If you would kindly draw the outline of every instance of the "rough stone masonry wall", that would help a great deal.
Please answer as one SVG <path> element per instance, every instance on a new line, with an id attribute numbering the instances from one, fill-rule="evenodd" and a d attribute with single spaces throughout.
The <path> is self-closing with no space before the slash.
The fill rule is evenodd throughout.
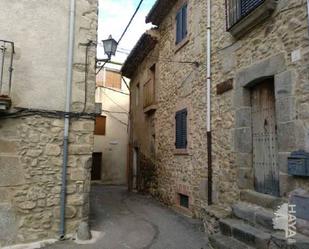
<path id="1" fill-rule="evenodd" d="M 250 102 L 241 95 L 240 80 L 239 76 L 251 77 L 250 73 L 255 71 L 245 69 L 256 64 L 256 69 L 266 61 L 270 65 L 265 67 L 263 73 L 276 69 L 275 84 L 278 128 L 280 132 L 278 139 L 279 147 L 280 183 L 281 195 L 286 196 L 288 192 L 298 187 L 309 189 L 308 180 L 303 178 L 295 178 L 287 175 L 287 158 L 290 152 L 301 149 L 308 150 L 309 108 L 308 56 L 309 46 L 306 1 L 293 0 L 289 1 L 281 0 L 272 16 L 237 41 L 226 31 L 225 18 L 225 0 L 213 1 L 212 18 L 212 49 L 213 79 L 212 100 L 213 104 L 212 111 L 213 120 L 214 164 L 215 169 L 214 178 L 215 187 L 218 191 L 217 202 L 226 206 L 238 198 L 239 189 L 253 188 L 253 176 L 251 166 L 252 158 L 249 153 L 250 147 L 250 132 L 246 133 L 240 128 L 251 122 Z M 234 78 L 234 89 L 221 95 L 216 95 L 216 85 L 230 78 Z M 301 55 L 301 60 L 292 62 L 291 53 L 299 48 Z M 240 109 L 242 105 L 250 108 Z M 257 71 L 257 75 L 262 74 Z"/>
<path id="2" fill-rule="evenodd" d="M 207 170 L 206 107 L 206 68 L 205 64 L 206 58 L 206 5 L 204 1 L 194 0 L 188 1 L 188 39 L 180 46 L 175 45 L 175 19 L 177 11 L 185 1 L 178 1 L 172 10 L 159 27 L 160 36 L 159 45 L 159 60 L 157 64 L 157 86 L 156 90 L 158 105 L 155 117 L 156 145 L 156 160 L 158 180 L 158 187 L 153 190 L 153 194 L 166 203 L 179 209 L 179 204 L 178 194 L 184 194 L 189 196 L 189 213 L 195 216 L 199 216 L 200 209 L 206 205 L 207 201 Z M 176 153 L 175 148 L 175 112 L 184 108 L 188 108 L 188 148 L 187 153 L 181 155 Z M 193 64 L 177 63 L 177 61 L 196 61 L 201 63 L 198 68 Z M 175 62 L 170 62 L 163 59 L 168 59 Z M 180 209 L 182 211 L 186 212 L 188 210 Z"/>
<path id="3" fill-rule="evenodd" d="M 39 115 L 10 119 L 0 119 L 0 247 L 8 245 L 29 242 L 51 238 L 57 238 L 59 230 L 61 176 L 62 166 L 62 152 L 64 120 L 55 118 L 45 118 Z M 67 194 L 66 223 L 66 234 L 74 233 L 81 220 L 88 220 L 90 183 L 91 157 L 93 149 L 93 140 L 94 120 L 72 119 L 70 128 Z M 76 42 L 74 62 L 73 111 L 82 111 L 84 99 L 85 49 L 80 43 L 86 43 L 88 38 L 96 42 L 97 22 L 97 0 L 77 0 Z M 94 112 L 94 92 L 95 82 L 94 59 L 96 54 L 95 48 L 91 48 L 89 54 L 89 62 L 87 105 L 86 111 Z M 36 96 L 41 102 L 40 96 Z"/>

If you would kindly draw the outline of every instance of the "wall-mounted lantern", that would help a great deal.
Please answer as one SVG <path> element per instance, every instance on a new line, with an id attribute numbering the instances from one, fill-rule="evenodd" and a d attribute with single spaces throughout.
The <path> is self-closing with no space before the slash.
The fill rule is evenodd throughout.
<path id="1" fill-rule="evenodd" d="M 103 43 L 103 44 L 104 49 L 106 56 L 107 54 L 109 61 L 112 55 L 113 57 L 116 53 L 117 48 L 118 44 L 116 40 L 112 38 L 111 34 L 108 39 L 102 41 Z"/>

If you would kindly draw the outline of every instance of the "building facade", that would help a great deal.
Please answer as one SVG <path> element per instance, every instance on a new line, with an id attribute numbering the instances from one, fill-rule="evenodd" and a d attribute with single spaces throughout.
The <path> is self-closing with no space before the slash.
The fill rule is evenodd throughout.
<path id="1" fill-rule="evenodd" d="M 221 223 L 221 227 L 227 227 L 231 233 L 238 228 L 249 236 L 246 232 L 251 231 L 251 236 L 258 236 L 257 224 L 245 228 L 238 224 L 246 219 L 245 213 L 251 215 L 249 221 L 264 222 L 266 219 L 269 225 L 268 229 L 272 229 L 272 220 L 277 204 L 291 202 L 297 206 L 297 228 L 299 233 L 308 235 L 308 214 L 303 207 L 308 203 L 308 176 L 306 172 L 308 156 L 308 62 L 306 57 L 309 44 L 308 37 L 307 1 L 210 1 L 211 5 L 207 6 L 208 1 L 182 1 L 157 1 L 145 21 L 150 22 L 157 27 L 143 35 L 127 60 L 122 70 L 124 74 L 132 80 L 131 113 L 131 180 L 136 175 L 143 177 L 142 171 L 145 164 L 140 157 L 134 155 L 145 154 L 151 158 L 150 168 L 154 168 L 150 192 L 164 202 L 187 214 L 206 219 L 206 225 L 213 226 L 216 220 L 232 213 L 238 218 L 236 221 Z M 211 99 L 206 99 L 207 45 L 207 13 L 210 7 L 211 29 Z M 155 104 L 150 114 L 145 106 L 136 104 L 145 98 L 145 87 L 155 64 L 155 73 L 154 88 Z M 209 106 L 207 102 L 211 103 L 211 140 L 207 139 L 206 113 Z M 273 235 L 263 234 L 265 240 L 262 248 L 266 248 L 270 244 L 274 245 Z M 219 234 L 213 242 L 218 248 L 218 241 L 227 241 L 224 234 Z M 259 213 L 256 209 L 265 211 L 267 215 Z M 154 154 L 150 154 L 150 148 L 154 148 Z M 210 192 L 212 203 L 208 202 Z"/>
<path id="2" fill-rule="evenodd" d="M 119 69 L 108 68 L 104 68 L 97 77 L 96 99 L 96 103 L 100 103 L 102 107 L 102 112 L 101 116 L 96 118 L 96 123 L 94 143 L 94 155 L 93 166 L 96 168 L 92 171 L 97 173 L 97 175 L 93 175 L 93 180 L 100 180 L 103 184 L 120 185 L 127 185 L 127 164 L 128 142 L 128 129 L 129 107 L 130 96 L 129 95 L 129 89 L 126 82 L 121 76 Z M 99 163 L 95 164 L 96 159 Z"/>
<path id="3" fill-rule="evenodd" d="M 67 75 L 71 69 L 67 68 L 69 32 L 70 1 L 6 1 L 1 1 L 0 20 L 1 40 L 14 42 L 14 54 L 12 50 L 11 43 L 0 41 L 2 64 L 0 104 L 2 108 L 0 115 L 0 247 L 15 244 L 25 243 L 59 237 L 61 196 L 64 134 L 64 121 Z M 88 221 L 90 182 L 91 156 L 93 151 L 93 139 L 94 121 L 91 115 L 85 113 L 94 113 L 95 65 L 96 47 L 91 45 L 89 41 L 96 42 L 97 30 L 97 1 L 93 0 L 87 1 L 77 0 L 75 14 L 73 77 L 67 172 L 65 218 L 65 234 L 74 234 L 81 221 Z M 85 58 L 88 53 L 88 63 L 85 65 Z M 11 68 L 10 61 L 12 55 L 14 60 Z M 10 72 L 12 72 L 11 87 L 10 83 Z"/>
<path id="4" fill-rule="evenodd" d="M 207 159 L 206 120 L 206 93 L 205 86 L 206 76 L 205 72 L 206 50 L 205 42 L 206 38 L 206 5 L 201 1 L 158 1 L 146 19 L 150 22 L 158 27 L 150 31 L 144 35 L 133 50 L 122 70 L 125 76 L 131 78 L 131 161 L 131 179 L 143 188 L 150 188 L 151 193 L 170 206 L 187 214 L 198 217 L 202 207 L 207 205 Z M 179 111 L 184 111 L 186 117 L 180 125 L 176 125 L 176 121 Z M 183 14 L 183 25 L 187 19 L 186 25 L 179 27 L 181 20 L 177 21 Z M 151 178 L 151 186 L 142 186 L 148 183 Z M 153 97 L 149 103 L 149 95 Z M 150 164 L 152 168 L 150 173 L 149 170 Z M 150 84 L 152 90 L 148 90 Z M 185 124 L 186 130 L 182 129 Z M 138 178 L 134 180 L 136 174 Z"/>

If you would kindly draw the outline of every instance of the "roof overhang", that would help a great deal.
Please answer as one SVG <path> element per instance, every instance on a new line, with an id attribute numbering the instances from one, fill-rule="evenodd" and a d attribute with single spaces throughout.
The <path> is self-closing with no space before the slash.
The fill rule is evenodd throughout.
<path id="1" fill-rule="evenodd" d="M 171 10 L 174 5 L 176 4 L 177 0 L 157 0 L 152 8 L 146 18 L 146 23 L 151 23 L 154 25 L 159 26 Z"/>
<path id="2" fill-rule="evenodd" d="M 127 77 L 128 78 L 132 78 L 135 72 L 138 67 L 149 53 L 154 49 L 157 43 L 157 38 L 147 33 L 144 33 L 139 40 L 127 58 L 121 70 L 123 76 Z"/>

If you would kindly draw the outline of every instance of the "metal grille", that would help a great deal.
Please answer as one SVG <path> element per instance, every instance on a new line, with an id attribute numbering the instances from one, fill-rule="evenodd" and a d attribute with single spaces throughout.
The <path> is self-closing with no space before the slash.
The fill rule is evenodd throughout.
<path id="1" fill-rule="evenodd" d="M 242 19 L 255 9 L 262 4 L 266 0 L 226 0 L 226 11 L 227 31 L 231 28 Z"/>

